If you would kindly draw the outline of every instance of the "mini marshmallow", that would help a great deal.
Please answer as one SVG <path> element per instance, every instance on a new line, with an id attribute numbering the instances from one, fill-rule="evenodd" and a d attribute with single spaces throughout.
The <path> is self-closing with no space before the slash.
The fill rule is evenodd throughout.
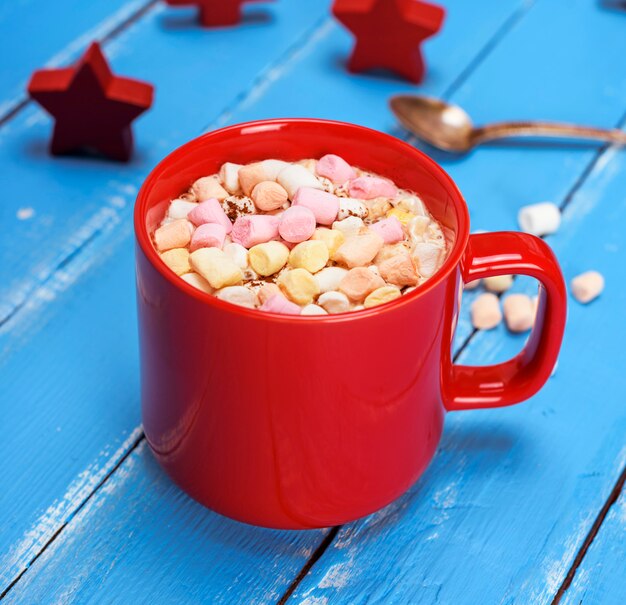
<path id="1" fill-rule="evenodd" d="M 226 198 L 229 194 L 221 185 L 216 176 L 206 176 L 208 177 L 203 177 L 195 181 L 192 186 L 192 190 L 199 202 L 207 200 L 211 198 L 215 198 L 221 201 Z"/>
<path id="2" fill-rule="evenodd" d="M 311 273 L 316 273 L 325 267 L 329 259 L 329 251 L 324 241 L 318 240 L 310 240 L 299 243 L 293 248 L 289 254 L 289 263 L 291 267 L 305 269 Z"/>
<path id="3" fill-rule="evenodd" d="M 239 217 L 234 223 L 231 235 L 233 242 L 237 243 L 247 248 L 275 239 L 279 234 L 278 227 L 278 221 L 275 217 L 267 215 L 250 215 Z"/>
<path id="4" fill-rule="evenodd" d="M 283 296 L 281 292 L 279 287 L 274 283 L 266 283 L 259 288 L 257 292 L 257 296 L 258 300 L 261 305 L 275 295 Z"/>
<path id="5" fill-rule="evenodd" d="M 370 294 L 368 295 L 363 304 L 364 308 L 368 308 L 389 302 L 398 298 L 401 296 L 401 292 L 399 288 L 392 286 L 384 286 L 375 290 Z"/>
<path id="6" fill-rule="evenodd" d="M 464 290 L 473 290 L 477 288 L 481 283 L 482 279 L 478 279 L 465 283 L 464 286 Z"/>
<path id="7" fill-rule="evenodd" d="M 218 298 L 227 302 L 248 308 L 255 308 L 257 300 L 255 294 L 248 288 L 244 286 L 228 286 L 214 292 L 214 295 Z"/>
<path id="8" fill-rule="evenodd" d="M 191 268 L 189 262 L 189 251 L 185 248 L 174 248 L 159 254 L 164 263 L 175 273 L 180 276 L 191 271 Z"/>
<path id="9" fill-rule="evenodd" d="M 341 157 L 333 154 L 326 154 L 319 159 L 316 164 L 316 173 L 320 176 L 328 178 L 336 185 L 341 185 L 351 179 L 355 178 L 357 175 L 353 167 L 349 164 Z"/>
<path id="10" fill-rule="evenodd" d="M 438 268 L 441 256 L 445 251 L 443 248 L 432 243 L 425 243 L 417 242 L 413 251 L 413 258 L 415 259 L 419 273 L 423 277 L 431 277 Z"/>
<path id="11" fill-rule="evenodd" d="M 387 217 L 395 217 L 400 221 L 402 225 L 409 226 L 417 217 L 412 213 L 404 211 L 398 208 L 393 208 L 387 213 Z M 427 221 L 430 222 L 430 220 Z"/>
<path id="12" fill-rule="evenodd" d="M 206 280 L 199 274 L 194 272 L 190 272 L 183 275 L 181 277 L 184 281 L 188 283 L 194 287 L 208 294 L 212 294 L 214 290 Z"/>
<path id="13" fill-rule="evenodd" d="M 330 259 L 334 259 L 334 255 L 338 249 L 345 240 L 345 237 L 342 231 L 335 229 L 321 228 L 317 228 L 312 235 L 311 240 L 320 240 L 324 242 L 328 249 Z"/>
<path id="14" fill-rule="evenodd" d="M 311 210 L 303 206 L 291 206 L 281 215 L 278 230 L 282 238 L 288 242 L 297 243 L 307 240 L 313 235 L 316 225 L 315 216 Z"/>
<path id="15" fill-rule="evenodd" d="M 315 304 L 309 304 L 302 308 L 301 315 L 328 315 L 327 311 L 323 308 Z"/>
<path id="16" fill-rule="evenodd" d="M 502 314 L 500 308 L 498 297 L 492 293 L 483 293 L 477 297 L 471 306 L 471 319 L 473 327 L 480 330 L 486 330 L 494 328 L 502 321 Z"/>
<path id="17" fill-rule="evenodd" d="M 341 231 L 346 238 L 358 234 L 364 226 L 363 220 L 357 217 L 352 216 L 347 218 L 340 221 L 335 221 L 332 225 L 332 229 Z"/>
<path id="18" fill-rule="evenodd" d="M 408 254 L 398 254 L 380 263 L 379 267 L 380 273 L 384 280 L 390 284 L 401 287 L 408 286 L 416 286 L 419 282 L 419 277 L 413 260 Z"/>
<path id="19" fill-rule="evenodd" d="M 320 295 L 317 302 L 321 306 L 330 314 L 344 313 L 350 310 L 350 303 L 348 297 L 341 292 L 333 291 L 329 291 Z"/>
<path id="20" fill-rule="evenodd" d="M 376 275 L 380 276 L 380 272 L 378 268 L 375 264 L 372 264 L 367 267 L 368 270 L 372 272 Z"/>
<path id="21" fill-rule="evenodd" d="M 187 201 L 182 199 L 175 199 L 170 202 L 167 213 L 167 217 L 174 219 L 183 219 L 187 218 L 189 213 L 197 207 L 196 203 Z"/>
<path id="22" fill-rule="evenodd" d="M 239 169 L 238 174 L 239 182 L 242 190 L 245 196 L 249 196 L 256 185 L 261 182 L 270 180 L 263 168 L 261 163 L 252 163 L 254 164 L 249 164 Z"/>
<path id="23" fill-rule="evenodd" d="M 410 250 L 408 242 L 401 242 L 394 244 L 387 244 L 383 246 L 375 258 L 373 262 L 377 265 L 379 265 L 383 262 L 397 255 L 410 256 Z"/>
<path id="24" fill-rule="evenodd" d="M 368 211 L 368 217 L 372 220 L 376 220 L 381 218 L 387 216 L 387 213 L 391 211 L 393 207 L 387 198 L 373 198 L 375 199 L 365 201 Z"/>
<path id="25" fill-rule="evenodd" d="M 341 267 L 327 267 L 313 275 L 320 292 L 323 293 L 334 290 L 337 290 L 342 279 L 348 274 L 348 270 Z"/>
<path id="26" fill-rule="evenodd" d="M 335 260 L 340 263 L 350 268 L 367 265 L 374 259 L 383 246 L 383 239 L 376 233 L 369 231 L 368 232 L 351 237 L 344 242 L 337 251 L 335 255 Z"/>
<path id="27" fill-rule="evenodd" d="M 224 228 L 226 235 L 232 231 L 232 224 L 222 207 L 219 201 L 215 198 L 211 198 L 199 204 L 189 213 L 188 218 L 194 225 L 199 226 L 208 223 L 215 223 L 220 225 Z"/>
<path id="28" fill-rule="evenodd" d="M 248 250 L 244 247 L 237 243 L 232 242 L 224 245 L 223 250 L 230 259 L 238 266 L 243 270 L 248 268 Z"/>
<path id="29" fill-rule="evenodd" d="M 428 230 L 431 223 L 430 217 L 425 216 L 415 216 L 409 221 L 408 226 L 410 234 L 415 238 L 418 239 L 424 236 Z"/>
<path id="30" fill-rule="evenodd" d="M 412 195 L 408 196 L 403 196 L 395 203 L 395 207 L 401 210 L 414 215 L 419 216 L 424 216 L 429 217 L 423 202 L 419 197 Z"/>
<path id="31" fill-rule="evenodd" d="M 170 249 L 177 248 L 185 248 L 190 242 L 193 229 L 192 225 L 185 219 L 178 219 L 163 225 L 156 229 L 154 233 L 155 246 L 160 253 Z"/>
<path id="32" fill-rule="evenodd" d="M 401 222 L 394 216 L 383 219 L 371 225 L 370 224 L 370 229 L 375 232 L 383 238 L 385 244 L 393 244 L 404 240 L 404 233 Z"/>
<path id="33" fill-rule="evenodd" d="M 339 284 L 339 290 L 348 296 L 354 302 L 362 302 L 370 293 L 379 288 L 385 286 L 385 282 L 382 278 L 371 271 L 367 268 L 362 267 L 358 267 L 349 270 Z"/>
<path id="34" fill-rule="evenodd" d="M 293 199 L 297 191 L 301 187 L 309 187 L 317 189 L 322 189 L 323 185 L 312 173 L 303 166 L 296 164 L 291 164 L 281 170 L 277 177 L 277 182 L 287 190 L 290 199 Z"/>
<path id="35" fill-rule="evenodd" d="M 260 310 L 269 312 L 294 315 L 299 315 L 301 312 L 301 307 L 288 300 L 286 297 L 279 293 L 274 295 L 268 299 L 261 305 Z"/>
<path id="36" fill-rule="evenodd" d="M 278 278 L 277 283 L 283 292 L 289 299 L 298 304 L 305 305 L 310 304 L 315 296 L 319 295 L 319 289 L 311 273 L 303 268 L 296 268 L 282 273 Z"/>
<path id="37" fill-rule="evenodd" d="M 266 175 L 268 180 L 276 181 L 278 175 L 282 170 L 290 165 L 289 163 L 281 160 L 269 159 L 261 162 L 261 165 Z"/>
<path id="38" fill-rule="evenodd" d="M 226 232 L 222 225 L 215 223 L 206 223 L 199 226 L 194 232 L 191 238 L 190 251 L 192 252 L 200 248 L 209 248 L 213 247 L 218 248 L 223 248 Z"/>
<path id="39" fill-rule="evenodd" d="M 254 186 L 251 193 L 251 197 L 256 207 L 262 211 L 272 211 L 281 208 L 288 200 L 288 195 L 286 190 L 280 185 L 273 181 L 262 181 Z"/>
<path id="40" fill-rule="evenodd" d="M 496 293 L 501 293 L 507 291 L 513 284 L 513 275 L 498 275 L 496 276 L 488 277 L 483 279 L 483 283 L 486 290 Z"/>
<path id="41" fill-rule="evenodd" d="M 531 329 L 533 325 L 535 317 L 535 311 L 533 303 L 530 297 L 524 294 L 510 294 L 503 300 L 503 310 L 506 323 L 509 330 L 513 332 L 524 332 Z"/>
<path id="42" fill-rule="evenodd" d="M 224 188 L 231 194 L 237 194 L 241 192 L 238 173 L 239 169 L 243 167 L 242 165 L 229 162 L 225 162 L 220 168 L 219 175 L 220 180 Z"/>
<path id="43" fill-rule="evenodd" d="M 212 288 L 218 289 L 227 286 L 239 284 L 243 278 L 242 270 L 221 250 L 217 248 L 201 248 L 191 253 L 190 258 L 190 263 L 193 269 L 203 277 L 209 283 Z"/>
<path id="44" fill-rule="evenodd" d="M 238 218 L 255 213 L 255 207 L 253 202 L 249 197 L 243 196 L 230 196 L 221 202 L 221 206 L 230 221 L 234 222 Z"/>
<path id="45" fill-rule="evenodd" d="M 518 215 L 518 222 L 522 230 L 528 233 L 538 236 L 544 236 L 556 232 L 560 226 L 561 218 L 561 213 L 559 207 L 551 202 L 542 202 L 535 204 L 525 206 L 520 209 Z"/>
<path id="46" fill-rule="evenodd" d="M 368 208 L 362 201 L 351 198 L 339 198 L 339 211 L 337 217 L 338 220 L 343 220 L 348 217 L 353 216 L 363 219 L 367 217 L 369 213 Z"/>
<path id="47" fill-rule="evenodd" d="M 395 185 L 389 181 L 383 178 L 371 176 L 362 176 L 351 180 L 348 186 L 348 190 L 350 197 L 361 199 L 372 199 L 378 197 L 384 197 L 391 198 L 395 197 L 397 193 L 397 189 Z"/>
<path id="48" fill-rule="evenodd" d="M 341 200 L 331 193 L 310 187 L 300 187 L 293 198 L 293 205 L 305 207 L 312 211 L 318 224 L 325 225 L 331 225 L 337 218 L 340 208 Z"/>
<path id="49" fill-rule="evenodd" d="M 281 270 L 286 264 L 290 254 L 289 250 L 283 243 L 276 241 L 269 241 L 253 246 L 249 252 L 249 261 L 251 266 L 257 274 L 265 277 L 274 274 Z"/>
<path id="50" fill-rule="evenodd" d="M 604 288 L 605 282 L 604 278 L 598 271 L 588 271 L 577 276 L 571 281 L 570 286 L 572 294 L 576 300 L 584 304 L 589 303 L 601 294 Z"/>

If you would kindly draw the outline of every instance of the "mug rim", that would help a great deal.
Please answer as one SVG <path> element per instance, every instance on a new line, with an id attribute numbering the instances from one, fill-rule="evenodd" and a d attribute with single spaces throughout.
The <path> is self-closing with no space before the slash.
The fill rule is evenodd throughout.
<path id="1" fill-rule="evenodd" d="M 469 237 L 469 211 L 464 198 L 454 181 L 441 166 L 426 154 L 401 139 L 380 131 L 363 126 L 341 121 L 313 118 L 274 118 L 238 123 L 207 132 L 190 140 L 169 153 L 153 168 L 143 182 L 137 195 L 134 208 L 134 228 L 136 240 L 150 264 L 174 287 L 197 300 L 226 312 L 245 316 L 250 318 L 301 324 L 312 322 L 331 323 L 364 319 L 392 311 L 424 295 L 444 281 L 458 265 L 466 248 Z M 387 146 L 394 146 L 404 153 L 411 155 L 426 168 L 429 174 L 440 181 L 452 191 L 458 224 L 456 237 L 448 256 L 436 273 L 413 291 L 389 302 L 366 309 L 326 315 L 289 315 L 247 308 L 224 301 L 193 286 L 172 272 L 159 257 L 146 227 L 147 200 L 154 183 L 159 180 L 170 162 L 204 145 L 206 141 L 217 135 L 240 134 L 245 130 L 263 130 L 274 131 L 282 125 L 292 125 L 309 124 L 331 128 L 340 127 L 359 131 Z"/>

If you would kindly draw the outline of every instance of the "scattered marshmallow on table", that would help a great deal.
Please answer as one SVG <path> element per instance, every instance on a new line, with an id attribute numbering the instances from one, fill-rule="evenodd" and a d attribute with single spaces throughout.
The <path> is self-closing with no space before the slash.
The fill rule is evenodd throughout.
<path id="1" fill-rule="evenodd" d="M 513 284 L 513 275 L 500 275 L 489 277 L 483 279 L 483 284 L 486 290 L 496 293 L 502 293 L 508 290 Z"/>
<path id="2" fill-rule="evenodd" d="M 509 330 L 513 332 L 524 332 L 531 329 L 534 323 L 535 315 L 535 308 L 532 299 L 528 296 L 524 294 L 509 294 L 504 300 L 502 305 L 506 324 Z"/>
<path id="3" fill-rule="evenodd" d="M 605 283 L 604 277 L 598 271 L 587 271 L 573 278 L 570 284 L 571 293 L 577 301 L 585 304 L 590 302 L 599 296 L 603 291 Z"/>
<path id="4" fill-rule="evenodd" d="M 522 207 L 518 213 L 518 222 L 521 229 L 527 233 L 539 236 L 544 236 L 556 232 L 560 226 L 561 218 L 561 213 L 559 207 L 551 202 L 542 202 Z"/>
<path id="5" fill-rule="evenodd" d="M 198 177 L 188 189 L 171 200 L 160 225 L 152 233 L 154 245 L 165 265 L 187 283 L 226 302 L 248 308 L 277 313 L 308 316 L 333 314 L 369 308 L 391 301 L 415 289 L 439 269 L 445 259 L 448 245 L 442 227 L 429 213 L 416 192 L 400 189 L 388 179 L 351 166 L 340 156 L 328 154 L 317 160 L 312 158 L 288 162 L 278 159 L 263 159 L 247 164 L 224 162 L 217 173 Z"/>
<path id="6" fill-rule="evenodd" d="M 480 330 L 488 330 L 496 327 L 502 320 L 502 313 L 500 309 L 500 304 L 499 299 L 494 293 L 483 293 L 474 300 L 471 306 L 471 318 L 473 327 Z"/>

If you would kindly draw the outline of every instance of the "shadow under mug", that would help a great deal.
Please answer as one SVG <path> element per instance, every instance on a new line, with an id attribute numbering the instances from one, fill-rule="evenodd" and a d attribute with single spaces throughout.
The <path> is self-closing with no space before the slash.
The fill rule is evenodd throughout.
<path id="1" fill-rule="evenodd" d="M 550 248 L 539 238 L 513 231 L 469 236 L 469 211 L 458 189 L 441 167 L 415 148 L 386 134 L 350 124 L 313 119 L 278 119 L 235 125 L 203 135 L 172 152 L 150 174 L 138 194 L 135 217 L 143 427 L 152 451 L 169 476 L 187 493 L 212 510 L 243 522 L 277 528 L 313 528 L 342 524 L 378 510 L 402 494 L 422 474 L 436 452 L 446 411 L 504 406 L 529 398 L 546 382 L 557 359 L 565 324 L 566 296 L 562 274 Z M 451 249 L 444 265 L 429 281 L 393 302 L 358 312 L 325 316 L 285 316 L 235 306 L 199 291 L 169 271 L 152 246 L 150 233 L 160 223 L 169 202 L 200 176 L 215 173 L 223 162 L 247 163 L 268 158 L 288 160 L 319 157 L 327 153 L 336 153 L 352 164 L 389 177 L 401 187 L 416 191 L 448 234 Z M 451 348 L 463 283 L 488 276 L 517 273 L 532 276 L 541 282 L 536 324 L 522 353 L 507 362 L 482 368 L 452 364 Z"/>

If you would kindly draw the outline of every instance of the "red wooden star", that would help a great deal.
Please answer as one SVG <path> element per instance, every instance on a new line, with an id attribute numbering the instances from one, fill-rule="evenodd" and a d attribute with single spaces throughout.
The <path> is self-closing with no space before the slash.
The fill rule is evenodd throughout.
<path id="1" fill-rule="evenodd" d="M 357 72 L 377 68 L 385 68 L 415 83 L 419 83 L 423 78 L 425 67 L 419 44 L 440 30 L 445 16 L 445 10 L 441 7 L 416 0 L 336 0 L 333 7 L 333 12 L 336 18 L 356 36 L 356 43 L 348 64 L 350 71 Z"/>
<path id="2" fill-rule="evenodd" d="M 269 1 L 267 0 L 166 0 L 166 3 L 171 6 L 180 6 L 197 5 L 199 8 L 200 22 L 205 27 L 234 25 L 240 22 L 242 5 L 246 2 L 252 2 Z"/>
<path id="3" fill-rule="evenodd" d="M 62 69 L 37 70 L 32 76 L 28 86 L 29 95 L 56 119 L 51 145 L 53 155 L 90 149 L 117 160 L 126 161 L 130 158 L 133 146 L 131 122 L 152 105 L 154 89 L 152 85 L 132 79 L 117 76 L 112 73 L 98 43 L 93 43 L 74 66 Z"/>

